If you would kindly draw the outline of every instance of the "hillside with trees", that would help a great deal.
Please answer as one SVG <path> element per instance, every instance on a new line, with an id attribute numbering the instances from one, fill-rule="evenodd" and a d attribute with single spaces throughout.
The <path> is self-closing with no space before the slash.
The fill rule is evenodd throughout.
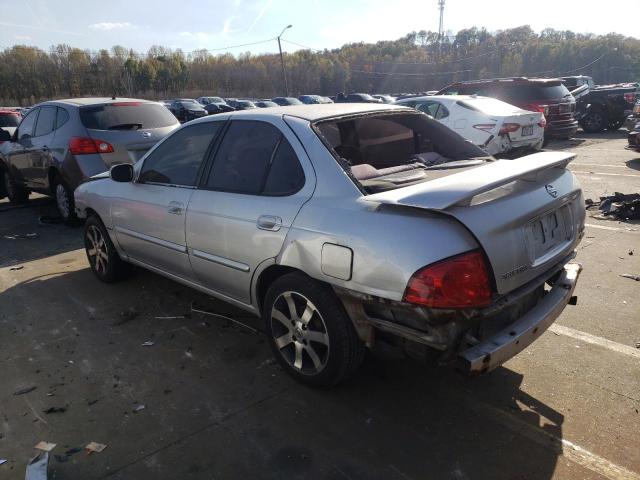
<path id="1" fill-rule="evenodd" d="M 439 42 L 437 33 L 423 31 L 410 33 L 399 40 L 348 44 L 334 50 L 318 50 L 306 47 L 285 56 L 290 94 L 295 95 L 312 93 L 330 95 L 340 92 L 412 92 L 436 89 L 457 80 L 520 75 L 528 76 L 591 75 L 600 84 L 640 80 L 640 39 L 613 34 L 597 35 L 547 29 L 537 33 L 527 26 L 517 28 L 494 32 L 476 28 L 466 29 Z M 186 52 L 155 46 L 143 54 L 120 46 L 94 52 L 65 45 L 54 46 L 48 51 L 24 45 L 17 45 L 0 51 L 0 105 L 28 105 L 48 99 L 83 96 L 114 95 L 159 99 L 181 96 L 219 95 L 229 97 L 271 97 L 284 94 L 279 55 L 274 54 L 219 54 L 205 50 Z"/>

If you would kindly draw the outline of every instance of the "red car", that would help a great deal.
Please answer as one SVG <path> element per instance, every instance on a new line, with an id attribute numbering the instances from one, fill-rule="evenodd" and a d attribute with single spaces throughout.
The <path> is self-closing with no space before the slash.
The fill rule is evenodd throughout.
<path id="1" fill-rule="evenodd" d="M 19 112 L 11 109 L 0 109 L 0 129 L 1 129 L 7 132 L 12 136 L 20 122 L 22 118 Z M 0 136 L 0 144 L 3 140 Z"/>

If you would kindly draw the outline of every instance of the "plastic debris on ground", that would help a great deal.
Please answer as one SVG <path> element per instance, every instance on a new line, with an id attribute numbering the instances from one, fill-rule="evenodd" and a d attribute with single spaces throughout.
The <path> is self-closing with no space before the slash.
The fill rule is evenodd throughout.
<path id="1" fill-rule="evenodd" d="M 153 346 L 154 344 L 154 342 L 152 341 L 145 341 L 145 342 L 140 345 L 143 346 Z"/>
<path id="2" fill-rule="evenodd" d="M 67 409 L 67 407 L 50 407 L 44 410 L 43 409 L 43 413 L 48 414 L 61 413 L 65 413 Z"/>
<path id="3" fill-rule="evenodd" d="M 587 209 L 591 209 L 597 207 L 603 217 L 611 217 L 623 221 L 640 219 L 640 194 L 636 193 L 630 194 L 625 194 L 615 191 L 614 195 L 601 197 L 599 201 L 594 201 L 588 198 L 585 202 Z"/>
<path id="4" fill-rule="evenodd" d="M 40 441 L 39 443 L 34 446 L 34 449 L 40 450 L 45 452 L 49 452 L 53 450 L 56 446 L 56 445 L 57 444 L 44 441 Z"/>
<path id="5" fill-rule="evenodd" d="M 25 480 L 47 480 L 47 473 L 49 456 L 47 452 L 41 452 L 30 460 L 26 468 Z"/>
<path id="6" fill-rule="evenodd" d="M 35 390 L 36 390 L 37 387 L 35 386 L 31 386 L 29 387 L 23 388 L 18 390 L 14 392 L 14 395 L 17 396 L 29 393 Z"/>
<path id="7" fill-rule="evenodd" d="M 38 237 L 38 233 L 28 233 L 26 234 L 20 234 L 4 235 L 4 238 L 9 240 L 28 239 L 33 239 Z"/>
<path id="8" fill-rule="evenodd" d="M 0 465 L 1 465 L 7 462 L 7 460 L 5 459 L 0 459 Z"/>
<path id="9" fill-rule="evenodd" d="M 142 404 L 137 406 L 133 409 L 133 413 L 137 413 L 145 409 L 146 407 L 146 405 Z"/>
<path id="10" fill-rule="evenodd" d="M 85 446 L 85 448 L 89 454 L 94 452 L 99 453 L 106 449 L 108 445 L 98 443 L 96 442 L 91 442 Z"/>
<path id="11" fill-rule="evenodd" d="M 640 281 L 640 275 L 626 274 L 621 274 L 618 276 L 625 278 L 631 279 L 636 281 Z"/>
<path id="12" fill-rule="evenodd" d="M 25 267 L 21 265 L 19 266 L 14 266 L 9 268 L 10 271 L 16 271 L 21 270 Z"/>

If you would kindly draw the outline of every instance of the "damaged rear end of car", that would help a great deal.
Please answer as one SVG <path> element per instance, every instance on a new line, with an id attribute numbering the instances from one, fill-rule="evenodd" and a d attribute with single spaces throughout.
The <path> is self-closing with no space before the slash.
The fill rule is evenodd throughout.
<path id="1" fill-rule="evenodd" d="M 451 136 L 444 143 L 433 136 L 457 135 L 450 131 L 415 128 L 413 138 L 404 138 L 400 128 L 396 131 L 389 125 L 374 125 L 381 117 L 370 119 L 368 127 L 382 128 L 382 136 L 367 132 L 364 124 L 319 126 L 317 130 L 340 164 L 362 192 L 361 203 L 368 205 L 371 215 L 411 216 L 416 226 L 396 233 L 424 250 L 432 248 L 431 236 L 439 232 L 423 231 L 420 223 L 436 217 L 462 227 L 475 241 L 475 248 L 425 264 L 414 263 L 400 296 L 377 295 L 346 285 L 333 285 L 361 338 L 371 347 L 378 336 L 391 339 L 412 353 L 438 353 L 440 362 L 452 364 L 470 376 L 491 371 L 527 347 L 553 323 L 567 305 L 575 302 L 574 291 L 581 269 L 580 264 L 572 263 L 576 248 L 584 233 L 584 202 L 580 185 L 566 166 L 576 156 L 570 153 L 543 152 L 512 160 L 494 160 Z M 395 121 L 406 126 L 414 125 L 415 120 L 401 120 L 399 114 Z M 401 160 L 395 163 L 389 159 L 394 151 Z"/>

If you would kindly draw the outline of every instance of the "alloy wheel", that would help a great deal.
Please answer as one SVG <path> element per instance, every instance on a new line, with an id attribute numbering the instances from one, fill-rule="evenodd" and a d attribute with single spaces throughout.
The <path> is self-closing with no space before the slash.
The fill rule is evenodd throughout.
<path id="1" fill-rule="evenodd" d="M 588 128 L 593 131 L 597 131 L 603 128 L 604 123 L 604 119 L 601 114 L 597 113 L 592 113 L 587 117 L 586 122 Z"/>
<path id="2" fill-rule="evenodd" d="M 328 332 L 324 321 L 320 313 L 313 303 L 302 294 L 290 290 L 279 295 L 274 302 L 271 312 L 271 332 L 276 346 L 282 356 L 291 367 L 305 375 L 316 375 L 324 369 L 328 361 L 330 344 Z"/>
<path id="3" fill-rule="evenodd" d="M 108 264 L 108 254 L 107 245 L 101 231 L 95 226 L 95 225 L 91 225 L 87 228 L 86 235 L 87 244 L 86 247 L 89 261 L 97 273 L 104 276 L 107 272 Z"/>
<path id="4" fill-rule="evenodd" d="M 56 186 L 56 201 L 58 209 L 62 217 L 66 219 L 70 216 L 70 204 L 68 196 L 67 191 L 64 186 L 59 182 Z"/>

